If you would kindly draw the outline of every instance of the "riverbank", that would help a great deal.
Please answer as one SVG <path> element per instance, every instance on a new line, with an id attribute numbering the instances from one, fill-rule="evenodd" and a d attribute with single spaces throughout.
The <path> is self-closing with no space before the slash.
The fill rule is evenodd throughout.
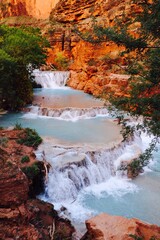
<path id="1" fill-rule="evenodd" d="M 0 238 L 3 240 L 10 238 L 15 238 L 31 240 L 48 239 L 89 240 L 88 239 L 94 240 L 105 239 L 110 240 L 114 238 L 116 240 L 129 240 L 133 239 L 130 235 L 148 240 L 154 239 L 158 240 L 160 237 L 160 227 L 143 222 L 137 219 L 127 219 L 123 217 L 114 216 L 110 216 L 106 214 L 102 214 L 86 221 L 87 231 L 85 235 L 75 234 L 74 228 L 69 220 L 59 217 L 52 204 L 43 201 L 35 198 L 35 193 L 38 193 L 36 189 L 39 189 L 39 194 L 42 190 L 42 186 L 40 190 L 40 182 L 44 181 L 45 170 L 42 162 L 37 161 L 34 152 L 34 148 L 17 143 L 24 130 L 0 130 L 0 138 L 1 142 L 0 147 L 0 154 L 1 158 L 0 165 L 0 204 L 1 202 L 0 211 Z M 38 164 L 39 171 L 38 172 L 39 177 L 24 173 L 23 168 L 32 167 L 36 164 Z M 56 155 L 60 150 L 59 154 L 64 154 L 64 149 L 57 145 L 53 150 Z M 64 167 L 64 163 L 58 161 L 53 167 L 57 168 L 58 164 Z M 29 161 L 22 161 L 24 156 L 29 156 Z M 65 161 L 65 169 L 67 164 L 71 164 L 71 157 L 69 162 Z M 45 142 L 40 146 L 39 151 L 43 149 Z M 80 158 L 77 164 L 80 165 Z M 48 148 L 52 147 L 47 144 Z M 75 158 L 73 163 L 76 164 Z M 31 193 L 30 189 L 32 189 L 32 198 Z M 68 210 L 64 208 L 63 211 Z M 53 153 L 52 156 L 54 158 Z"/>
<path id="2" fill-rule="evenodd" d="M 21 137 L 25 135 L 25 129 L 19 130 L 0 130 L 0 193 L 0 239 L 4 240 L 10 238 L 33 240 L 37 239 L 53 239 L 53 234 L 56 239 L 71 239 L 74 229 L 69 220 L 67 220 L 60 218 L 55 210 L 53 205 L 42 201 L 36 198 L 36 195 L 40 193 L 44 190 L 44 184 L 45 170 L 43 162 L 37 161 L 34 152 L 34 148 L 18 143 Z"/>

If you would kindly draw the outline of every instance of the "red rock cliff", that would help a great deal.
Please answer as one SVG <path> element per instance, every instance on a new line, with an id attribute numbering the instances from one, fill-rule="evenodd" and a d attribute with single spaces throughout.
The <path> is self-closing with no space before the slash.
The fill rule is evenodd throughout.
<path id="1" fill-rule="evenodd" d="M 40 19 L 44 19 L 48 18 L 51 11 L 55 6 L 57 4 L 58 0 L 46 0 L 48 1 L 38 0 L 2 0 L 0 4 L 0 17 L 19 16 L 26 15 L 34 17 Z"/>
<path id="2" fill-rule="evenodd" d="M 124 72 L 117 66 L 120 64 L 125 66 L 125 60 L 119 57 L 120 48 L 112 42 L 98 43 L 93 44 L 85 41 L 75 32 L 75 28 L 84 33 L 87 34 L 92 31 L 94 22 L 102 26 L 111 26 L 114 20 L 117 16 L 121 16 L 123 12 L 130 13 L 132 8 L 130 0 L 117 1 L 105 0 L 86 0 L 82 1 L 74 0 L 60 0 L 52 12 L 50 18 L 52 22 L 52 27 L 53 31 L 50 35 L 51 43 L 54 49 L 50 52 L 50 56 L 48 60 L 49 63 L 54 62 L 55 53 L 59 51 L 63 51 L 65 55 L 71 59 L 71 66 L 70 64 L 71 76 L 69 81 L 69 85 L 74 88 L 79 89 L 92 94 L 97 95 L 109 92 L 112 90 L 117 94 L 121 94 L 121 87 L 126 89 L 128 76 L 118 74 Z M 113 62 L 116 63 L 113 67 Z"/>
<path id="3" fill-rule="evenodd" d="M 45 18 L 49 16 L 49 13 L 53 7 L 50 17 L 51 22 L 50 26 L 44 26 L 44 22 L 41 26 L 51 43 L 52 47 L 49 51 L 48 63 L 55 64 L 56 65 L 55 59 L 58 52 L 63 52 L 65 56 L 69 59 L 71 74 L 70 81 L 67 83 L 72 87 L 96 95 L 100 95 L 108 93 L 112 90 L 119 96 L 122 88 L 127 90 L 127 84 L 128 76 L 118 74 L 123 74 L 123 66 L 125 69 L 125 60 L 119 56 L 120 48 L 112 42 L 99 43 L 92 44 L 85 41 L 75 32 L 75 28 L 86 34 L 90 33 L 92 31 L 94 22 L 103 26 L 112 26 L 115 18 L 122 15 L 124 12 L 128 14 L 133 11 L 133 7 L 130 2 L 130 0 L 86 0 L 82 1 L 74 0 L 56 0 L 52 1 L 50 0 L 46 1 L 38 0 L 9 0 L 11 1 L 2 0 L 1 7 L 1 14 L 3 17 L 25 15 L 32 16 L 38 18 Z M 122 65 L 122 70 L 117 66 Z M 59 69 L 63 69 L 63 65 L 62 67 Z"/>

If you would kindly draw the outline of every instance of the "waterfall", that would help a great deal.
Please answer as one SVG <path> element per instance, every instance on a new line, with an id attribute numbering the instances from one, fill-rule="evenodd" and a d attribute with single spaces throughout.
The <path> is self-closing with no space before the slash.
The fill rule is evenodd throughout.
<path id="1" fill-rule="evenodd" d="M 99 157 L 99 162 L 95 163 L 91 160 L 91 158 L 90 154 L 85 154 L 83 160 L 76 162 L 67 163 L 66 165 L 57 167 L 53 166 L 54 167 L 50 170 L 47 191 L 48 196 L 52 198 L 55 202 L 64 200 L 68 199 L 72 200 L 76 199 L 77 195 L 78 195 L 79 191 L 87 186 L 101 182 L 110 177 L 114 172 L 112 168 L 113 166 L 112 159 L 106 162 L 104 157 Z M 72 157 L 72 154 L 76 154 L 77 153 L 73 153 L 69 155 Z"/>
<path id="2" fill-rule="evenodd" d="M 108 180 L 112 177 L 116 176 L 116 174 L 118 167 L 122 161 L 129 161 L 135 158 L 140 154 L 140 150 L 139 143 L 121 143 L 116 147 L 109 149 L 86 150 L 86 148 L 82 147 L 77 148 L 77 147 L 68 148 L 62 147 L 53 146 L 48 144 L 45 149 L 45 144 L 43 144 L 39 150 L 37 157 L 41 161 L 41 153 L 45 151 L 45 157 L 46 161 L 50 163 L 51 167 L 49 174 L 49 178 L 46 187 L 46 195 L 49 200 L 54 203 L 58 202 L 62 202 L 66 200 L 74 201 L 77 197 L 80 191 L 85 188 L 92 185 L 102 183 Z"/>
<path id="3" fill-rule="evenodd" d="M 46 71 L 34 70 L 33 73 L 34 78 L 35 76 L 35 81 L 36 83 L 41 85 L 44 88 L 49 88 L 56 89 L 65 86 L 68 78 L 69 78 L 69 72 L 67 71 Z"/>
<path id="4" fill-rule="evenodd" d="M 28 118 L 32 116 L 33 117 L 44 117 L 42 116 L 48 117 L 57 118 L 55 119 L 70 121 L 74 121 L 82 119 L 88 119 L 96 117 L 103 116 L 108 117 L 109 115 L 109 113 L 106 107 L 100 107 L 82 108 L 69 108 L 71 107 L 65 108 L 61 108 L 57 109 L 51 108 L 47 108 L 35 106 L 33 106 L 29 108 L 29 113 L 26 114 L 22 117 Z"/>

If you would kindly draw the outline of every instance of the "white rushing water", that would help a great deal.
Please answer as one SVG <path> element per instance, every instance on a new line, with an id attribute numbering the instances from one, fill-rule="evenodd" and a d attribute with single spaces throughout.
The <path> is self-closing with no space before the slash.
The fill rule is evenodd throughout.
<path id="1" fill-rule="evenodd" d="M 157 164 L 151 164 L 145 168 L 145 172 L 134 180 L 127 179 L 125 172 L 121 173 L 118 169 L 122 162 L 129 161 L 135 158 L 147 148 L 151 139 L 143 134 L 141 137 L 135 136 L 135 139 L 129 143 L 121 143 L 121 138 L 118 138 L 120 129 L 120 126 L 113 122 L 109 113 L 102 103 L 88 95 L 65 87 L 69 72 L 50 72 L 35 70 L 34 74 L 37 83 L 41 84 L 44 89 L 38 90 L 35 94 L 36 100 L 39 99 L 41 104 L 29 107 L 29 112 L 25 114 L 21 114 L 18 120 L 25 127 L 35 128 L 44 138 L 44 142 L 38 149 L 36 153 L 38 160 L 45 160 L 50 164 L 50 168 L 46 185 L 45 193 L 40 197 L 46 201 L 53 203 L 60 215 L 70 218 L 73 223 L 79 227 L 81 222 L 84 224 L 85 220 L 94 215 L 104 212 L 114 215 L 119 215 L 131 218 L 136 217 L 151 223 L 160 224 L 159 215 L 160 209 L 159 205 L 160 199 L 159 191 L 160 187 L 159 180 L 160 165 L 159 161 L 160 157 L 160 150 L 155 157 Z M 17 121 L 17 116 L 8 115 L 1 118 L 1 122 L 6 126 L 10 126 L 10 124 Z"/>
<path id="2" fill-rule="evenodd" d="M 105 117 L 109 116 L 109 112 L 105 106 L 104 108 L 102 102 L 99 101 L 100 106 L 97 106 L 97 103 L 95 99 L 89 100 L 93 102 L 91 107 L 69 107 L 71 106 L 60 108 L 43 107 L 39 106 L 31 106 L 29 109 L 29 113 L 27 113 L 22 117 L 27 118 L 49 117 L 51 117 L 59 120 L 72 121 L 76 121 L 82 119 L 87 119 L 104 116 Z M 69 72 L 65 71 L 46 71 L 34 70 L 33 74 L 35 78 L 36 83 L 41 85 L 43 87 L 41 88 L 58 89 L 68 89 L 65 87 L 68 77 L 69 79 Z M 48 99 L 50 98 L 44 96 L 40 101 L 41 101 L 40 105 L 43 104 L 44 99 Z M 56 101 L 57 103 L 57 99 L 56 98 L 51 101 Z M 66 100 L 71 100 L 72 97 L 71 97 Z M 77 102 L 77 104 L 81 105 L 82 104 Z"/>
<path id="3" fill-rule="evenodd" d="M 33 71 L 33 76 L 36 78 L 34 79 L 36 83 L 41 85 L 44 88 L 51 88 L 55 89 L 65 87 L 67 80 L 69 77 L 69 72 L 67 71 L 41 71 L 37 69 Z"/>
<path id="4" fill-rule="evenodd" d="M 82 214 L 84 215 L 82 216 L 78 214 L 75 217 L 75 204 L 79 204 L 80 208 L 79 198 L 83 192 L 97 193 L 98 196 L 101 192 L 105 191 L 116 196 L 121 196 L 128 193 L 132 193 L 138 189 L 124 177 L 123 178 L 118 169 L 121 163 L 125 161 L 129 161 L 137 157 L 141 152 L 142 145 L 140 137 L 135 137 L 135 141 L 128 143 L 121 143 L 115 147 L 108 149 L 102 148 L 98 149 L 94 148 L 94 151 L 91 146 L 79 147 L 75 147 L 55 146 L 52 142 L 44 141 L 37 152 L 37 157 L 40 160 L 45 159 L 51 166 L 46 187 L 46 191 L 43 197 L 46 200 L 53 203 L 59 209 L 64 205 L 70 212 L 71 218 L 80 221 L 84 221 L 87 217 L 88 212 Z"/>
<path id="5" fill-rule="evenodd" d="M 50 117 L 61 120 L 70 121 L 76 121 L 82 119 L 88 119 L 98 117 L 108 117 L 109 115 L 109 113 L 106 107 L 100 107 L 82 108 L 63 108 L 57 109 L 40 107 L 36 106 L 33 106 L 29 108 L 29 113 L 27 113 L 22 117 L 27 118 L 31 118 L 46 117 Z"/>
<path id="6" fill-rule="evenodd" d="M 134 141 L 130 143 L 120 143 L 115 147 L 104 146 L 100 148 L 98 144 L 93 146 L 70 146 L 56 145 L 49 141 L 43 143 L 37 152 L 37 158 L 41 160 L 45 159 L 51 166 L 46 184 L 45 194 L 41 197 L 47 201 L 52 202 L 59 211 L 60 209 L 62 214 L 77 222 L 83 222 L 92 215 L 92 211 L 87 209 L 83 204 L 83 199 L 85 195 L 100 197 L 106 192 L 109 196 L 117 197 L 121 197 L 128 194 L 132 194 L 138 191 L 138 188 L 130 181 L 126 177 L 126 175 L 122 176 L 118 169 L 122 162 L 130 161 L 138 156 L 143 149 L 142 143 L 139 137 L 135 137 Z M 73 107 L 55 108 L 39 106 L 31 106 L 29 113 L 25 114 L 24 118 L 40 118 L 45 117 L 50 118 L 54 118 L 58 120 L 75 121 L 99 117 L 110 117 L 108 110 L 102 106 L 94 106 L 90 107 L 83 107 L 79 108 Z M 36 82 L 42 85 L 43 88 L 48 88 L 57 89 L 65 86 L 68 73 L 64 72 L 42 72 L 38 71 L 34 73 Z"/>

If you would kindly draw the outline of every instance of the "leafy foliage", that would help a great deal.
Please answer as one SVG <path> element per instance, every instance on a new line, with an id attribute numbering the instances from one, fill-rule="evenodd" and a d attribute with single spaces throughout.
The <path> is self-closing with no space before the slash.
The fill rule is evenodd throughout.
<path id="1" fill-rule="evenodd" d="M 136 235 L 130 234 L 129 237 L 133 238 L 135 240 L 144 240 L 144 237 L 140 237 Z"/>
<path id="2" fill-rule="evenodd" d="M 44 63 L 46 56 L 46 50 L 45 50 L 48 45 L 47 41 L 41 36 L 39 29 L 28 28 L 24 27 L 18 28 L 12 27 L 8 27 L 4 25 L 0 25 L 0 73 L 0 108 L 12 110 L 18 109 L 22 107 L 26 104 L 31 103 L 33 94 L 32 91 L 32 78 L 33 78 L 31 74 L 33 69 Z"/>
<path id="3" fill-rule="evenodd" d="M 144 240 L 144 237 L 142 236 L 140 237 L 134 234 L 135 235 L 131 234 L 128 236 L 135 240 Z M 148 240 L 157 240 L 159 239 L 155 236 L 153 236 Z"/>
<path id="4" fill-rule="evenodd" d="M 31 146 L 32 147 L 37 148 L 42 141 L 42 139 L 35 130 L 28 128 L 26 128 L 24 132 L 25 133 L 20 134 L 19 139 L 16 141 L 20 144 L 23 144 L 27 146 Z"/>
<path id="5" fill-rule="evenodd" d="M 28 156 L 26 155 L 27 156 L 23 156 L 21 159 L 21 163 L 26 163 L 30 162 L 30 160 Z"/>
<path id="6" fill-rule="evenodd" d="M 130 90 L 128 96 L 125 95 L 117 98 L 113 95 L 109 97 L 111 97 L 111 101 L 118 109 L 127 111 L 136 116 L 143 115 L 144 117 L 144 125 L 147 131 L 152 133 L 156 136 L 160 136 L 160 76 L 159 72 L 160 66 L 160 15 L 159 11 L 160 7 L 160 2 L 157 0 L 153 1 L 145 0 L 137 0 L 133 2 L 142 10 L 137 13 L 132 14 L 131 18 L 124 16 L 116 21 L 121 23 L 112 28 L 111 27 L 103 28 L 99 26 L 95 26 L 95 34 L 99 40 L 111 40 L 120 45 L 125 46 L 126 51 L 122 53 L 125 57 L 128 62 L 127 73 L 130 74 Z M 139 27 L 136 30 L 136 34 L 132 31 L 130 26 L 136 24 L 137 27 L 137 22 Z M 128 57 L 127 53 L 130 53 L 129 57 Z"/>
<path id="7" fill-rule="evenodd" d="M 7 147 L 8 139 L 7 137 L 0 137 L 0 146 L 5 147 Z"/>
<path id="8" fill-rule="evenodd" d="M 14 127 L 14 130 L 22 130 L 22 125 L 21 124 L 17 122 Z"/>
<path id="9" fill-rule="evenodd" d="M 69 59 L 68 61 L 67 57 L 64 56 L 63 52 L 58 52 L 56 58 L 55 57 L 55 61 L 57 64 L 59 69 L 62 70 L 67 70 L 69 65 Z"/>
<path id="10" fill-rule="evenodd" d="M 160 58 L 160 1 L 158 0 L 153 1 L 147 0 L 133 0 L 134 5 L 136 10 L 128 15 L 124 13 L 122 16 L 115 20 L 115 24 L 114 27 L 109 27 L 105 28 L 97 25 L 94 26 L 94 37 L 92 33 L 84 39 L 93 43 L 109 41 L 113 41 L 119 46 L 123 46 L 125 47 L 121 54 L 125 59 L 127 65 L 125 69 L 127 74 L 130 76 L 128 91 L 126 95 L 125 88 L 123 96 L 116 97 L 113 92 L 109 95 L 109 99 L 114 106 L 119 110 L 128 112 L 133 116 L 143 116 L 143 123 L 137 125 L 138 131 L 144 131 L 155 136 L 149 147 L 144 154 L 141 155 L 140 158 L 131 163 L 129 167 L 131 168 L 133 172 L 138 170 L 141 171 L 143 167 L 147 165 L 150 157 L 152 156 L 152 152 L 155 148 L 160 136 Z M 124 136 L 126 137 L 129 133 L 133 134 L 134 129 L 124 125 Z"/>
<path id="11" fill-rule="evenodd" d="M 31 180 L 35 178 L 35 176 L 37 176 L 39 174 L 40 170 L 36 163 L 35 162 L 32 166 L 24 167 L 23 166 L 22 170 L 26 175 L 30 180 L 31 178 Z"/>

